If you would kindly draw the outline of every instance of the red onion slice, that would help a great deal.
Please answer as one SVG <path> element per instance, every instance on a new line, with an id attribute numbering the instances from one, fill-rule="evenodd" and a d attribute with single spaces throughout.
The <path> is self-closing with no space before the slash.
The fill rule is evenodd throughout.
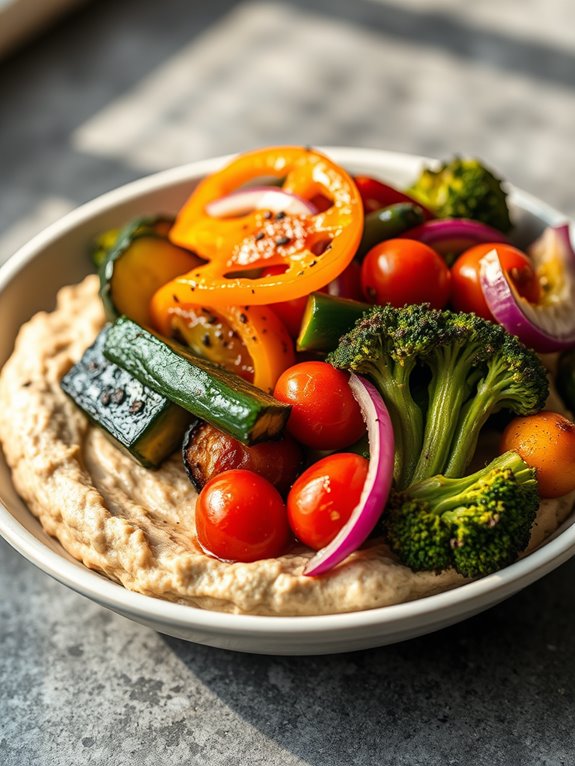
<path id="1" fill-rule="evenodd" d="M 367 425 L 370 453 L 369 469 L 359 502 L 352 512 L 349 519 L 334 539 L 311 559 L 304 570 L 304 575 L 311 576 L 322 574 L 333 568 L 361 546 L 373 530 L 382 513 L 392 485 L 394 456 L 394 436 L 390 416 L 383 400 L 377 389 L 364 378 L 351 373 L 349 383 L 354 396 L 358 402 Z"/>
<path id="2" fill-rule="evenodd" d="M 529 250 L 536 270 L 540 274 L 545 271 L 555 274 L 557 278 L 557 287 L 550 292 L 545 303 L 534 305 L 521 297 L 502 267 L 495 248 L 480 260 L 480 277 L 481 287 L 490 311 L 497 321 L 529 347 L 540 353 L 548 353 L 575 347 L 575 254 L 571 245 L 569 224 L 560 226 L 547 228 Z"/>
<path id="3" fill-rule="evenodd" d="M 318 210 L 311 202 L 296 195 L 273 186 L 262 186 L 239 190 L 209 203 L 205 209 L 208 215 L 215 218 L 222 218 L 239 217 L 247 214 L 256 209 L 268 210 L 274 213 L 284 212 L 288 214 L 305 216 L 317 214 Z"/>
<path id="4" fill-rule="evenodd" d="M 443 219 L 428 221 L 403 233 L 406 238 L 417 240 L 428 245 L 443 255 L 458 255 L 474 245 L 488 243 L 503 243 L 510 244 L 510 240 L 498 230 L 483 223 L 467 219 Z"/>

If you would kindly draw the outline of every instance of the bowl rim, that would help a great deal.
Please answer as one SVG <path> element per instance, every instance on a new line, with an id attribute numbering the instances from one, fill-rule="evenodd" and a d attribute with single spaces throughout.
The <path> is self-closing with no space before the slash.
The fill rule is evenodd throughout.
<path id="1" fill-rule="evenodd" d="M 334 630 L 348 632 L 363 628 L 390 626 L 419 620 L 431 622 L 438 612 L 464 612 L 466 603 L 470 607 L 480 601 L 495 602 L 544 575 L 575 554 L 575 520 L 565 528 L 565 524 L 530 554 L 493 574 L 439 593 L 399 604 L 358 611 L 333 614 L 292 616 L 240 614 L 210 610 L 134 592 L 52 549 L 18 522 L 0 498 L 0 535 L 35 566 L 75 591 L 120 612 L 164 624 L 217 632 L 222 635 L 246 636 L 256 634 L 304 636 Z M 16 276 L 52 242 L 95 216 L 147 193 L 200 177 L 222 165 L 234 154 L 189 163 L 149 175 L 114 189 L 74 209 L 33 237 L 0 267 L 0 294 Z M 341 164 L 379 164 L 394 165 L 403 170 L 406 166 L 433 161 L 426 157 L 374 149 L 335 147 L 319 147 Z M 567 219 L 560 212 L 533 196 L 510 186 L 512 202 L 549 224 L 557 224 Z"/>

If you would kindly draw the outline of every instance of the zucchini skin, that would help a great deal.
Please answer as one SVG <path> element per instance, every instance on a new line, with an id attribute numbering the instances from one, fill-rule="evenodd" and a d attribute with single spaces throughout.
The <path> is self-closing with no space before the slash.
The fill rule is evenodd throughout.
<path id="1" fill-rule="evenodd" d="M 163 396 L 145 386 L 125 371 L 105 358 L 103 352 L 108 327 L 100 332 L 92 346 L 87 349 L 83 356 L 61 379 L 61 388 L 95 425 L 99 426 L 115 443 L 145 467 L 154 468 L 179 447 L 191 418 L 188 412 L 179 407 Z"/>
<path id="2" fill-rule="evenodd" d="M 247 445 L 280 436 L 289 416 L 290 408 L 239 377 L 191 353 L 181 345 L 164 339 L 123 316 L 112 325 L 105 340 L 104 353 L 107 358 L 127 371 L 141 382 L 179 405 L 197 417 L 208 422 Z"/>
<path id="3" fill-rule="evenodd" d="M 90 247 L 90 257 L 96 270 L 100 269 L 110 253 L 124 241 L 129 241 L 136 233 L 153 233 L 159 236 L 166 237 L 174 221 L 173 216 L 161 215 L 140 216 L 130 221 L 122 227 L 103 231 L 94 239 Z"/>
<path id="4" fill-rule="evenodd" d="M 330 352 L 336 348 L 342 335 L 349 331 L 360 317 L 370 308 L 369 304 L 347 299 L 334 297 L 323 293 L 313 293 L 309 296 L 302 323 L 301 330 L 297 340 L 297 351 Z"/>
<path id="5" fill-rule="evenodd" d="M 397 237 L 412 228 L 421 224 L 425 221 L 425 214 L 422 208 L 416 204 L 403 202 L 390 205 L 365 216 L 363 234 L 355 257 L 362 260 L 374 246 L 385 240 Z"/>

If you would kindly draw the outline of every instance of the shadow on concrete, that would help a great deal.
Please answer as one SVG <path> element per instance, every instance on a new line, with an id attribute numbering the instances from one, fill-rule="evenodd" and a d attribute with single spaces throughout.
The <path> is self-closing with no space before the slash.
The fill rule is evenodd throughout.
<path id="1" fill-rule="evenodd" d="M 575 712 L 575 614 L 572 608 L 572 587 L 575 565 L 573 561 L 512 599 L 482 615 L 432 635 L 393 646 L 345 655 L 318 657 L 273 657 L 245 655 L 197 646 L 166 637 L 165 642 L 193 674 L 239 716 L 270 739 L 311 766 L 348 766 L 352 764 L 421 764 L 427 766 L 468 763 L 496 765 L 544 763 L 546 754 L 572 751 L 575 741 L 572 723 Z"/>

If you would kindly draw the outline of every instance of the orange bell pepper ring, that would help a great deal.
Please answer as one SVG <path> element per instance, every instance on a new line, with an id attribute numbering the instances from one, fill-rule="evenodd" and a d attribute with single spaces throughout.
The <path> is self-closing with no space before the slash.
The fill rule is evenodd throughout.
<path id="1" fill-rule="evenodd" d="M 214 307 L 229 305 L 260 305 L 284 301 L 310 294 L 336 278 L 353 259 L 363 232 L 363 209 L 359 193 L 348 173 L 320 152 L 302 147 L 280 147 L 260 150 L 241 155 L 224 168 L 202 180 L 181 210 L 169 235 L 172 242 L 193 251 L 207 262 L 169 282 L 155 294 L 155 308 L 161 312 L 178 303 L 193 303 Z M 205 211 L 209 204 L 237 190 L 249 181 L 268 177 L 282 179 L 281 189 L 309 201 L 318 195 L 329 200 L 329 208 L 313 215 L 274 214 L 264 209 L 255 209 L 233 218 L 214 218 Z M 285 267 L 283 273 L 262 274 L 258 271 L 271 266 Z"/>

